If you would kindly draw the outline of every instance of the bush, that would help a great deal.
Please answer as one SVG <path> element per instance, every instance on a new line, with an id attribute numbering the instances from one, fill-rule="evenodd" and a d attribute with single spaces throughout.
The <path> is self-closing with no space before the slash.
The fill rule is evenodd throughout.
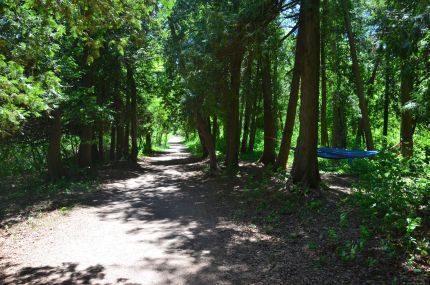
<path id="1" fill-rule="evenodd" d="M 430 167 L 418 153 L 413 159 L 407 160 L 393 153 L 386 153 L 373 160 L 357 160 L 351 167 L 351 172 L 359 175 L 360 181 L 354 186 L 356 190 L 352 198 L 353 203 L 359 206 L 365 222 L 373 225 L 375 231 L 379 232 L 388 242 L 396 245 L 397 249 L 409 253 L 409 260 L 413 263 L 416 257 L 422 258 L 427 256 L 429 251 L 428 232 L 428 225 L 424 224 L 428 217 L 430 190 Z"/>

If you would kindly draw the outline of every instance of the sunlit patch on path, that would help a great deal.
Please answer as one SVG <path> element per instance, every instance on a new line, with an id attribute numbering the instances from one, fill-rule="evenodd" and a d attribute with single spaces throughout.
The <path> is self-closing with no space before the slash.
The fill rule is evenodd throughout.
<path id="1" fill-rule="evenodd" d="M 12 237 L 4 242 L 3 248 L 8 252 L 8 256 L 2 256 L 3 269 L 6 273 L 5 283 L 16 284 L 40 284 L 59 283 L 66 281 L 77 283 L 103 283 L 174 284 L 188 283 L 189 278 L 210 263 L 210 250 L 194 250 L 185 248 L 184 244 L 194 239 L 202 226 L 199 220 L 199 209 L 195 208 L 193 197 L 187 195 L 188 189 L 182 185 L 186 179 L 198 174 L 198 170 L 192 172 L 176 164 L 187 164 L 187 160 L 193 161 L 177 139 L 170 142 L 172 146 L 164 155 L 150 158 L 145 163 L 151 170 L 137 177 L 113 182 L 105 185 L 107 195 L 95 206 L 82 207 L 74 210 L 55 225 L 49 228 L 41 227 L 33 230 L 39 233 L 33 241 L 27 243 L 24 237 Z"/>

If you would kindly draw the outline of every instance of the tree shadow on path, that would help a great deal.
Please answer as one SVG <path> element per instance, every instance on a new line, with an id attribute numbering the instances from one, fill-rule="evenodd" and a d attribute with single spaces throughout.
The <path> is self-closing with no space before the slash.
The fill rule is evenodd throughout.
<path id="1" fill-rule="evenodd" d="M 336 262 L 322 265 L 318 263 L 319 257 L 308 247 L 311 241 L 317 239 L 320 233 L 308 227 L 296 217 L 292 217 L 280 226 L 295 235 L 268 233 L 253 225 L 247 219 L 237 215 L 238 210 L 245 208 L 240 196 L 243 180 L 239 177 L 211 177 L 202 173 L 203 163 L 189 155 L 181 144 L 171 143 L 172 150 L 166 154 L 155 156 L 141 164 L 142 172 L 137 172 L 130 177 L 112 180 L 105 184 L 104 190 L 82 205 L 93 210 L 101 226 L 112 223 L 124 226 L 124 235 L 134 243 L 133 250 L 128 252 L 130 259 L 136 258 L 136 267 L 142 271 L 149 271 L 160 277 L 157 281 L 132 279 L 143 284 L 366 284 L 383 283 L 394 278 L 383 268 L 361 270 Z M 109 269 L 101 259 L 100 263 L 80 271 L 76 271 L 77 263 L 66 263 L 60 267 L 41 266 L 24 268 L 7 278 L 17 281 L 11 284 L 38 284 L 102 284 L 104 274 L 109 275 Z M 49 276 L 66 276 L 66 281 L 72 283 L 41 283 Z M 116 284 L 127 284 L 128 280 L 120 278 Z M 117 240 L 118 246 L 129 241 Z M 118 225 L 118 231 L 123 230 Z"/>

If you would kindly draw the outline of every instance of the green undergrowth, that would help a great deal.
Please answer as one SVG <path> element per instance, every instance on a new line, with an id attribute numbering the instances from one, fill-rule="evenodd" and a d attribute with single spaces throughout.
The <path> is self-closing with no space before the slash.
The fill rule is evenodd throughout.
<path id="1" fill-rule="evenodd" d="M 344 161 L 335 161 L 323 160 L 320 165 L 323 170 L 334 173 L 351 175 L 358 178 L 356 183 L 352 185 L 353 189 L 352 194 L 347 200 L 350 205 L 359 209 L 362 221 L 362 226 L 368 228 L 372 236 L 381 236 L 382 240 L 381 246 L 389 255 L 396 256 L 406 255 L 407 266 L 412 270 L 418 270 L 430 266 L 429 256 L 430 250 L 430 171 L 428 152 L 416 150 L 413 159 L 404 159 L 399 153 L 399 149 L 381 153 L 373 159 L 356 159 L 350 164 Z M 354 244 L 349 243 L 349 247 L 355 247 L 361 250 L 364 244 L 359 242 Z"/>
<path id="2" fill-rule="evenodd" d="M 264 144 L 264 134 L 260 129 L 256 134 L 255 145 L 253 151 L 239 152 L 239 159 L 243 161 L 252 162 L 257 162 L 260 158 L 263 152 Z M 196 157 L 201 157 L 203 152 L 199 138 L 196 134 L 193 134 L 184 142 L 189 151 Z M 218 138 L 216 148 L 216 152 L 218 160 L 222 162 L 223 158 L 224 160 L 226 146 L 225 139 L 221 133 L 221 137 Z M 291 151 L 289 157 L 289 161 L 292 161 L 295 152 Z M 278 152 L 278 149 L 275 151 Z"/>
<path id="3" fill-rule="evenodd" d="M 323 234 L 333 241 L 336 254 L 341 261 L 348 263 L 362 262 L 370 267 L 376 266 L 382 258 L 400 261 L 412 271 L 419 272 L 427 270 L 430 264 L 429 256 L 430 248 L 429 240 L 430 218 L 430 167 L 425 157 L 425 153 L 416 152 L 414 158 L 409 160 L 404 159 L 395 152 L 388 152 L 380 155 L 375 159 L 354 160 L 352 164 L 342 162 L 332 165 L 340 168 L 338 175 L 345 174 L 359 178 L 352 185 L 352 193 L 336 200 L 337 208 L 339 212 L 338 222 L 336 226 L 328 226 L 327 231 Z M 274 174 L 267 167 L 261 174 L 252 176 L 247 181 L 243 193 L 243 198 L 249 207 L 254 210 L 256 219 L 263 223 L 270 229 L 282 227 L 282 221 L 286 215 L 293 213 L 298 215 L 303 219 L 307 219 L 307 211 L 319 211 L 326 206 L 324 199 L 310 199 L 306 192 L 298 186 L 291 185 L 287 182 L 289 177 L 288 173 Z M 350 222 L 351 211 L 357 216 L 354 223 Z M 321 185 L 323 193 L 327 191 L 330 185 Z M 357 232 L 355 236 L 346 232 Z"/>
<path id="4" fill-rule="evenodd" d="M 36 175 L 18 178 L 19 179 L 5 179 L 0 189 L 0 227 L 3 223 L 8 224 L 7 218 L 18 215 L 22 217 L 31 216 L 34 211 L 40 212 L 49 211 L 57 209 L 61 213 L 65 213 L 67 209 L 71 209 L 75 204 L 80 203 L 83 195 L 96 191 L 100 183 L 99 177 L 92 171 L 82 170 L 79 175 L 72 178 L 65 178 L 55 182 L 47 182 L 45 178 L 41 175 Z"/>
<path id="5" fill-rule="evenodd" d="M 189 152 L 190 151 L 192 155 L 198 157 L 202 156 L 202 151 L 200 142 L 198 136 L 195 135 L 191 136 L 183 142 L 187 148 Z"/>
<path id="6" fill-rule="evenodd" d="M 273 174 L 270 168 L 265 168 L 261 173 L 257 173 L 248 177 L 247 178 L 242 194 L 242 198 L 246 205 L 247 209 L 251 209 L 253 213 L 253 218 L 254 222 L 263 222 L 269 230 L 282 225 L 281 224 L 282 218 L 286 215 L 296 211 L 298 204 L 297 196 L 288 194 L 282 190 L 289 176 L 286 172 Z"/>
<path id="7" fill-rule="evenodd" d="M 152 151 L 157 152 L 162 152 L 168 150 L 170 147 L 171 146 L 167 143 L 159 145 L 155 145 L 152 147 Z"/>
<path id="8" fill-rule="evenodd" d="M 430 183 L 430 167 L 422 153 L 416 153 L 413 159 L 407 160 L 393 152 L 388 152 L 372 160 L 358 160 L 350 167 L 350 173 L 359 177 L 359 181 L 353 185 L 354 191 L 348 202 L 360 209 L 363 224 L 369 227 L 372 233 L 382 235 L 384 242 L 384 247 L 394 252 L 407 254 L 407 265 L 412 269 L 417 270 L 421 267 L 430 265 L 429 255 L 430 249 L 429 237 Z"/>

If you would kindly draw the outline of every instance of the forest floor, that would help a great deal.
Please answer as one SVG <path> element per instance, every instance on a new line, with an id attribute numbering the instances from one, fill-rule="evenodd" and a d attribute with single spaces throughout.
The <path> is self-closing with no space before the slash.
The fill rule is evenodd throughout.
<path id="1" fill-rule="evenodd" d="M 112 167 L 104 170 L 102 184 L 98 190 L 86 196 L 73 207 L 50 211 L 0 229 L 0 284 L 356 284 L 427 283 L 424 275 L 411 275 L 403 269 L 401 262 L 386 261 L 382 258 L 370 263 L 365 255 L 357 257 L 358 262 L 346 262 L 341 260 L 336 252 L 346 239 L 352 239 L 358 235 L 356 226 L 342 230 L 338 229 L 341 199 L 349 192 L 350 177 L 333 177 L 327 174 L 324 179 L 329 188 L 321 199 L 304 202 L 293 198 L 281 216 L 270 215 L 271 205 L 253 201 L 243 192 L 249 179 L 262 180 L 261 168 L 251 164 L 243 165 L 240 172 L 233 177 L 220 175 L 212 176 L 206 173 L 206 164 L 191 156 L 180 142 L 172 140 L 170 150 L 142 160 L 137 168 Z M 349 223 L 353 225 L 359 223 L 350 210 Z"/>

